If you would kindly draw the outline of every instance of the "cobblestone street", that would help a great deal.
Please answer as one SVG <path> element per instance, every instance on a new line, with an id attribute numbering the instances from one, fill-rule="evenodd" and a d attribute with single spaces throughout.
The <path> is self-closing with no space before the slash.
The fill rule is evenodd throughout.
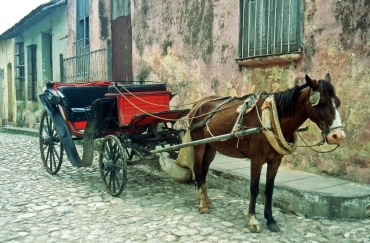
<path id="1" fill-rule="evenodd" d="M 179 184 L 160 171 L 153 165 L 145 165 L 141 164 L 129 166 L 127 187 L 119 197 L 113 197 L 106 192 L 99 173 L 97 159 L 95 159 L 92 167 L 79 169 L 72 167 L 66 158 L 59 173 L 54 176 L 48 174 L 43 167 L 40 155 L 37 137 L 0 132 L 0 242 L 161 242 L 312 242 L 370 242 L 370 219 L 354 220 L 340 220 L 312 219 L 274 208 L 274 216 L 282 230 L 276 234 L 267 230 L 263 216 L 263 205 L 257 205 L 257 216 L 263 231 L 259 234 L 249 233 L 247 210 L 249 201 L 216 188 L 209 188 L 209 195 L 215 207 L 208 215 L 198 213 L 197 193 L 194 185 Z"/>

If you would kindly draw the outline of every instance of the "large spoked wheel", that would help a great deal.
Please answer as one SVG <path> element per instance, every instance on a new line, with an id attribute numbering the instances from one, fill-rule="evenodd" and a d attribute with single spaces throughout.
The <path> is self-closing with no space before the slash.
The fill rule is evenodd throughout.
<path id="1" fill-rule="evenodd" d="M 46 111 L 44 111 L 41 120 L 39 130 L 39 138 L 41 157 L 44 166 L 47 172 L 53 175 L 57 173 L 60 169 L 62 164 L 63 158 L 63 146 L 59 135 L 53 122 L 51 118 Z"/>
<path id="2" fill-rule="evenodd" d="M 107 190 L 110 194 L 114 196 L 118 196 L 123 190 L 127 182 L 127 151 L 123 147 L 121 141 L 116 137 L 112 135 L 108 135 L 103 140 L 100 152 L 99 159 L 99 165 L 101 177 L 104 183 Z"/>

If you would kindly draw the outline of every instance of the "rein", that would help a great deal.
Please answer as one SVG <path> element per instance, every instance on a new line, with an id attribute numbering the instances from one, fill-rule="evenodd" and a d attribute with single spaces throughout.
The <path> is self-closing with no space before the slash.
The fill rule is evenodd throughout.
<path id="1" fill-rule="evenodd" d="M 340 146 L 338 145 L 333 149 L 326 151 L 319 151 L 315 149 L 311 148 L 316 146 L 320 146 L 324 145 L 324 144 L 326 140 L 324 137 L 323 140 L 313 145 L 308 145 L 304 139 L 303 139 L 299 133 L 298 134 L 298 135 L 302 141 L 306 146 L 296 146 L 299 147 L 306 147 L 317 153 L 327 153 L 331 152 L 335 150 Z"/>

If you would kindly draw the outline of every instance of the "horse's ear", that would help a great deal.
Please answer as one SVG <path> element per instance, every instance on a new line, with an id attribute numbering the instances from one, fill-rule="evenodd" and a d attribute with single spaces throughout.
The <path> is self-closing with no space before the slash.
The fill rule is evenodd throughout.
<path id="1" fill-rule="evenodd" d="M 326 80 L 329 84 L 331 82 L 331 78 L 329 74 L 330 73 L 326 74 L 325 78 L 325 82 Z"/>
<path id="2" fill-rule="evenodd" d="M 317 81 L 312 79 L 306 74 L 305 79 L 307 83 L 310 88 L 315 89 L 318 87 L 318 83 Z"/>

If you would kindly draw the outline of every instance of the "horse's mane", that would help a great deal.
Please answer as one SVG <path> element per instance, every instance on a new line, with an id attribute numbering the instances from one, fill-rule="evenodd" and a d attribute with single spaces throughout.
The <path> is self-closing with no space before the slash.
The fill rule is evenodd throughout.
<path id="1" fill-rule="evenodd" d="M 301 91 L 309 86 L 306 83 L 300 86 L 297 85 L 294 87 L 285 91 L 277 93 L 274 94 L 275 102 L 277 105 L 277 109 L 278 113 L 281 118 L 287 117 L 291 115 L 295 112 L 296 106 L 297 101 Z M 319 80 L 319 84 L 324 95 L 325 96 L 331 99 L 335 97 L 335 92 L 333 87 L 330 83 L 323 80 Z"/>

